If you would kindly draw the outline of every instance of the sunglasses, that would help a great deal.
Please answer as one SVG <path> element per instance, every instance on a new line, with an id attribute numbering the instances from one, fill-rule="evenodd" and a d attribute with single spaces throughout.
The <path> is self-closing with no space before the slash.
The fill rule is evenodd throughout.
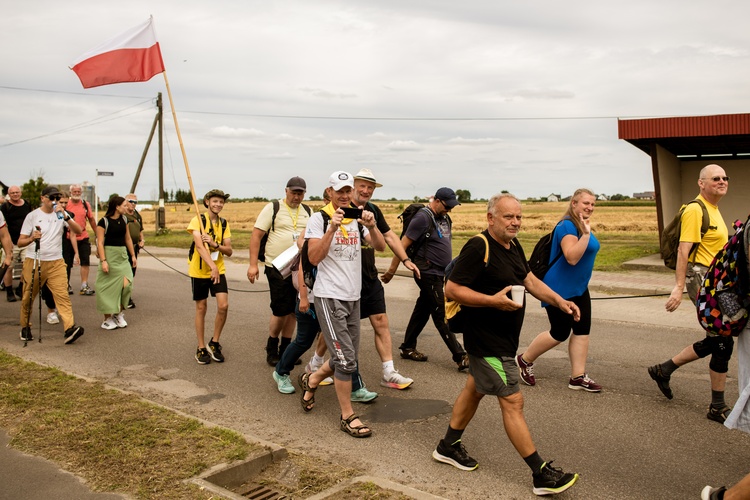
<path id="1" fill-rule="evenodd" d="M 718 182 L 722 180 L 726 182 L 727 182 L 731 179 L 730 178 L 729 176 L 713 176 L 715 177 L 707 178 L 714 182 Z"/>
<path id="2" fill-rule="evenodd" d="M 51 195 L 46 197 L 52 201 L 58 201 L 63 197 L 60 195 Z"/>
<path id="3" fill-rule="evenodd" d="M 128 200 L 127 199 L 128 203 L 133 204 L 137 204 L 137 201 L 135 200 Z"/>
<path id="4" fill-rule="evenodd" d="M 439 199 L 440 202 L 443 206 L 446 211 L 449 212 L 453 209 L 452 208 L 447 206 L 447 205 L 444 201 Z"/>

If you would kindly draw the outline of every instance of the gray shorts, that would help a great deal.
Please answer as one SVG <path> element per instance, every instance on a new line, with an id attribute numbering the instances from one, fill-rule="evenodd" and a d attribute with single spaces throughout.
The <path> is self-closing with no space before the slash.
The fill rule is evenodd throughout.
<path id="1" fill-rule="evenodd" d="M 520 391 L 518 369 L 515 363 L 514 357 L 479 357 L 469 354 L 469 373 L 474 377 L 477 392 L 487 395 L 492 395 L 500 397 L 507 397 Z"/>
<path id="2" fill-rule="evenodd" d="M 357 367 L 360 338 L 360 301 L 342 301 L 330 298 L 323 298 L 315 296 L 314 301 L 315 309 L 320 327 L 330 354 L 330 363 L 334 370 L 334 377 L 344 381 L 350 380 Z"/>

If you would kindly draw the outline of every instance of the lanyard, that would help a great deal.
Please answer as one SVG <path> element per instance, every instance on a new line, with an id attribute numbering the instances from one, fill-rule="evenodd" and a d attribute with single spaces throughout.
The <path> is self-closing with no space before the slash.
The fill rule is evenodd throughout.
<path id="1" fill-rule="evenodd" d="M 287 204 L 285 200 L 284 199 L 284 204 L 288 212 L 293 224 L 293 230 L 296 235 L 297 231 L 297 225 L 299 214 L 300 206 L 297 207 L 295 216 L 294 214 L 293 216 L 291 209 Z"/>

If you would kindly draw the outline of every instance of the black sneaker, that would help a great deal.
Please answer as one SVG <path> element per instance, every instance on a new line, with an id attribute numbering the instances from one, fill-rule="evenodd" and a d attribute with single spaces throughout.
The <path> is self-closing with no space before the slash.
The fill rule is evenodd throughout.
<path id="1" fill-rule="evenodd" d="M 33 336 L 31 330 L 31 329 L 28 325 L 27 327 L 23 327 L 20 333 L 20 339 L 24 341 L 31 341 L 33 340 Z"/>
<path id="2" fill-rule="evenodd" d="M 221 351 L 222 349 L 220 343 L 215 341 L 211 340 L 208 345 L 208 350 L 213 361 L 220 362 L 224 362 L 225 359 Z"/>
<path id="3" fill-rule="evenodd" d="M 579 477 L 577 473 L 565 473 L 559 468 L 551 467 L 552 460 L 549 463 L 545 462 L 540 470 L 533 474 L 533 485 L 534 483 L 533 493 L 539 496 L 557 494 L 562 492 L 573 486 Z"/>
<path id="4" fill-rule="evenodd" d="M 69 284 L 68 286 L 68 294 L 70 295 L 74 295 L 72 294 L 74 293 L 72 288 Z"/>
<path id="5" fill-rule="evenodd" d="M 74 326 L 70 328 L 65 331 L 64 340 L 64 344 L 71 344 L 77 340 L 77 339 L 84 334 L 84 328 L 79 326 Z"/>
<path id="6" fill-rule="evenodd" d="M 470 471 L 475 470 L 478 466 L 478 462 L 469 456 L 460 440 L 452 445 L 446 445 L 442 439 L 432 454 L 433 459 L 440 462 L 449 464 L 461 470 Z"/>
<path id="7" fill-rule="evenodd" d="M 648 368 L 648 372 L 651 378 L 656 382 L 658 387 L 665 397 L 671 400 L 673 397 L 673 393 L 669 385 L 671 376 L 662 374 L 661 365 L 657 364 Z"/>
<path id="8" fill-rule="evenodd" d="M 134 302 L 132 301 L 132 297 L 129 301 L 128 306 L 127 304 L 127 309 L 132 309 L 136 308 L 136 306 Z"/>
<path id="9" fill-rule="evenodd" d="M 10 302 L 15 302 L 18 300 L 17 299 L 11 287 L 10 289 L 7 289 L 7 301 Z"/>
<path id="10" fill-rule="evenodd" d="M 195 358 L 198 363 L 202 365 L 209 364 L 211 361 L 211 356 L 206 348 L 198 348 L 196 353 Z"/>

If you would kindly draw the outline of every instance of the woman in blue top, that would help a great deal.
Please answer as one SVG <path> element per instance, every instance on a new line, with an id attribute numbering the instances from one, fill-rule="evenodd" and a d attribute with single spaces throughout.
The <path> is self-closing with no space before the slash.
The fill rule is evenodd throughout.
<path id="1" fill-rule="evenodd" d="M 596 197 L 589 189 L 577 189 L 572 197 L 567 211 L 554 230 L 550 260 L 552 264 L 543 280 L 550 288 L 567 300 L 574 302 L 581 311 L 580 322 L 574 322 L 571 316 L 564 313 L 555 307 L 549 307 L 543 302 L 550 322 L 550 330 L 541 333 L 534 339 L 525 352 L 516 356 L 516 363 L 519 368 L 521 380 L 528 385 L 536 385 L 533 370 L 534 361 L 544 353 L 570 338 L 568 348 L 571 367 L 571 376 L 568 387 L 575 390 L 584 390 L 590 392 L 600 392 L 602 387 L 591 379 L 586 372 L 586 362 L 589 344 L 589 335 L 591 324 L 591 301 L 588 288 L 596 255 L 600 247 L 598 240 L 591 232 L 590 218 L 594 210 Z"/>

